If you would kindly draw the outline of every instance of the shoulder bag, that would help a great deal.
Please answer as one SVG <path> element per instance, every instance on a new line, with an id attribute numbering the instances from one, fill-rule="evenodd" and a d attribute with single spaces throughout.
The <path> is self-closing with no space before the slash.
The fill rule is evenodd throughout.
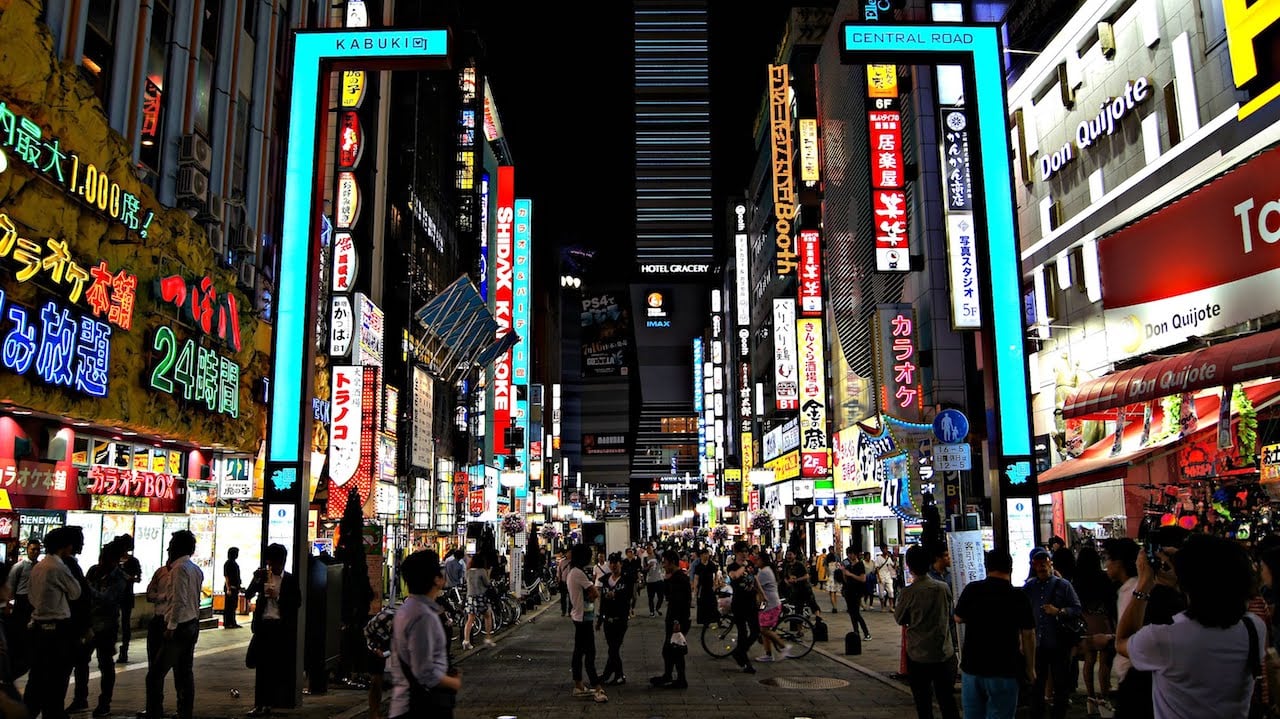
<path id="1" fill-rule="evenodd" d="M 407 716 L 414 717 L 427 717 L 432 716 L 434 710 L 445 709 L 451 710 L 456 706 L 457 692 L 441 688 L 429 689 L 423 686 L 417 680 L 408 664 L 400 658 L 400 665 L 410 690 L 410 708 Z"/>

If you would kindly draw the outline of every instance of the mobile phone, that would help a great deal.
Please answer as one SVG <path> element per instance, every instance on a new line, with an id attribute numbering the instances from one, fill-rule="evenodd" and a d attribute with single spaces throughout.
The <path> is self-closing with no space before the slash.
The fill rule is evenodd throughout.
<path id="1" fill-rule="evenodd" d="M 1144 543 L 1144 548 L 1149 565 L 1158 572 L 1165 570 L 1165 562 L 1163 557 L 1160 553 L 1161 547 L 1160 545 L 1151 541 Z"/>

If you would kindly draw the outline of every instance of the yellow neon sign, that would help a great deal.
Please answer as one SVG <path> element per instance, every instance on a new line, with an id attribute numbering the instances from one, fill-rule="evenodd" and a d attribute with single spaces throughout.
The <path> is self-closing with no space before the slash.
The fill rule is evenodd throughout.
<path id="1" fill-rule="evenodd" d="M 1251 5 L 1245 0 L 1223 0 L 1223 10 L 1234 81 L 1237 88 L 1242 89 L 1258 76 L 1257 57 L 1253 41 L 1280 21 L 1280 2 L 1256 2 Z M 1270 102 L 1280 96 L 1280 82 L 1277 82 L 1240 107 L 1237 118 L 1242 120 Z"/>

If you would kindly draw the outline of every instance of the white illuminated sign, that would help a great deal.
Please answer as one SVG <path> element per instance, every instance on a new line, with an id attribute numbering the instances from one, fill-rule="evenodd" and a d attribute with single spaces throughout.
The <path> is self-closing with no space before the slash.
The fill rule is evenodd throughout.
<path id="1" fill-rule="evenodd" d="M 799 406 L 799 394 L 798 371 L 796 359 L 795 308 L 795 300 L 787 299 L 775 299 L 773 305 L 775 369 L 775 393 L 776 409 L 784 411 L 796 410 Z"/>
<path id="2" fill-rule="evenodd" d="M 331 415 L 329 457 L 329 475 L 335 486 L 341 487 L 353 478 L 360 465 L 361 457 L 362 404 L 363 394 L 363 369 L 356 366 L 334 366 L 332 372 Z"/>
<path id="3" fill-rule="evenodd" d="M 352 341 L 355 335 L 354 330 L 354 315 L 350 299 L 346 296 L 336 295 L 331 298 L 330 325 L 330 339 L 329 352 L 332 357 L 345 357 L 350 353 Z"/>
<path id="4" fill-rule="evenodd" d="M 972 213 L 956 212 L 946 214 L 947 228 L 947 252 L 952 321 L 953 329 L 979 329 L 981 325 L 981 313 L 978 290 L 978 263 L 974 237 L 975 230 Z"/>

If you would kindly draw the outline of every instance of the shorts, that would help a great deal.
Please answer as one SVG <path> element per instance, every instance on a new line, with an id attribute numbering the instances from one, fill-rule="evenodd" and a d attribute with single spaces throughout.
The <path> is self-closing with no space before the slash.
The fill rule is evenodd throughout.
<path id="1" fill-rule="evenodd" d="M 468 596 L 467 601 L 467 613 L 479 617 L 485 616 L 489 609 L 489 602 L 487 597 L 483 595 L 477 596 Z"/>
<path id="2" fill-rule="evenodd" d="M 761 628 L 771 629 L 777 626 L 781 613 L 782 607 L 780 605 L 771 609 L 761 610 L 759 614 L 759 624 Z"/>
<path id="3" fill-rule="evenodd" d="M 892 580 L 886 581 L 881 580 L 879 584 L 882 597 L 888 598 L 892 598 L 895 596 L 894 587 L 894 583 Z"/>

